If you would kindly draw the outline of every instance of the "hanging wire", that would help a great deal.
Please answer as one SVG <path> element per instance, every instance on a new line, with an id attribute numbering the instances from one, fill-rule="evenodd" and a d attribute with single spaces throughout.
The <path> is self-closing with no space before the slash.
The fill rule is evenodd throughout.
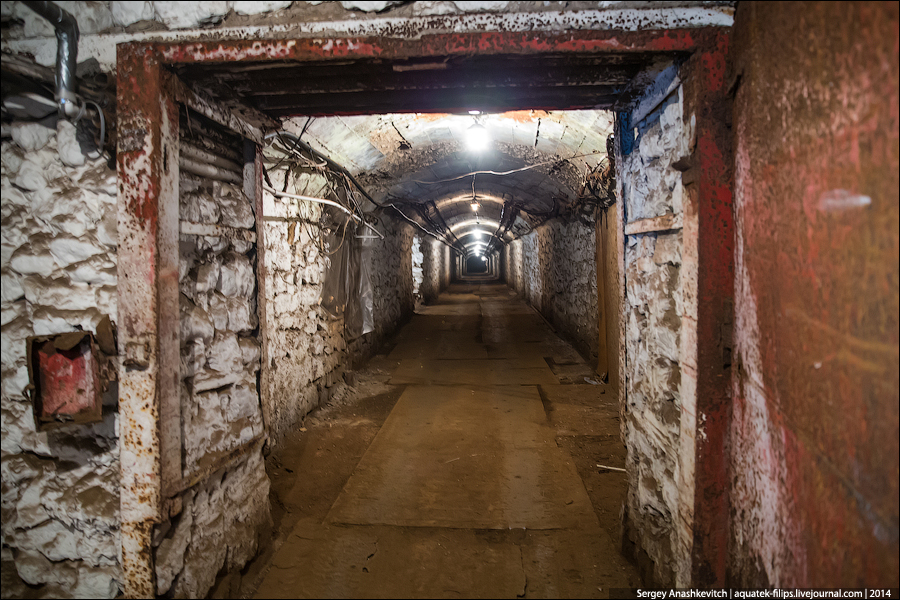
<path id="1" fill-rule="evenodd" d="M 321 248 L 322 253 L 326 256 L 331 256 L 339 252 L 343 245 L 345 240 L 347 230 L 349 226 L 351 219 L 347 218 L 345 221 L 342 228 L 341 227 L 342 232 L 340 242 L 336 248 L 333 251 L 329 252 Z"/>
<path id="2" fill-rule="evenodd" d="M 499 172 L 491 170 L 485 170 L 475 171 L 447 179 L 431 181 L 415 180 L 409 182 L 427 185 L 453 182 L 454 181 L 479 174 L 488 174 L 498 176 L 504 176 L 513 174 L 550 164 L 554 164 L 563 163 L 569 160 L 591 156 L 606 153 L 603 151 L 597 151 L 589 153 L 580 154 L 565 158 L 554 159 L 533 164 L 507 171 Z"/>
<path id="3" fill-rule="evenodd" d="M 280 192 L 271 186 L 267 177 L 267 184 L 262 187 L 277 197 L 303 200 L 335 207 L 346 213 L 353 219 L 363 224 L 375 233 L 380 239 L 384 239 L 384 235 L 366 221 L 366 216 L 358 199 L 351 186 L 352 178 L 344 172 L 334 169 L 324 157 L 319 156 L 322 162 L 317 162 L 305 156 L 300 148 L 310 151 L 308 145 L 302 144 L 300 136 L 294 136 L 294 143 L 289 145 L 280 131 L 266 136 L 278 142 L 273 142 L 273 146 L 285 154 L 271 167 L 275 170 L 291 158 L 301 161 L 303 167 L 312 168 L 320 172 L 325 177 L 325 182 L 315 196 L 287 193 L 288 181 L 292 166 L 288 167 L 285 172 L 284 189 Z M 317 197 L 327 188 L 334 200 Z M 344 192 L 343 199 L 336 186 Z M 294 160 L 291 164 L 298 166 L 298 162 Z M 309 125 L 309 118 L 303 130 Z M 350 204 L 349 208 L 343 204 Z"/>
<path id="4" fill-rule="evenodd" d="M 105 152 L 104 148 L 106 133 L 105 117 L 102 109 L 97 102 L 83 99 L 78 113 L 72 120 L 73 124 L 77 125 L 81 118 L 84 116 L 86 108 L 88 104 L 93 105 L 97 111 L 100 119 L 100 135 L 98 147 L 98 151 L 96 156 L 87 155 L 88 159 L 95 160 L 104 156 Z"/>

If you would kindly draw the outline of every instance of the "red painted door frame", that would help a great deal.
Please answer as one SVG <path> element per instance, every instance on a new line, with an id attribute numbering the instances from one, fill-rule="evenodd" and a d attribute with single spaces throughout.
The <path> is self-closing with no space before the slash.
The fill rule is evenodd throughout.
<path id="1" fill-rule="evenodd" d="M 183 64 L 282 61 L 324 62 L 357 58 L 391 60 L 475 54 L 589 54 L 618 53 L 691 55 L 692 75 L 685 100 L 697 116 L 697 145 L 694 157 L 696 205 L 698 212 L 698 315 L 697 334 L 698 410 L 706 416 L 705 438 L 696 443 L 695 534 L 691 579 L 698 584 L 724 584 L 728 513 L 725 449 L 730 400 L 730 376 L 723 372 L 723 323 L 730 324 L 733 293 L 733 220 L 731 212 L 731 163 L 723 111 L 725 96 L 724 69 L 728 30 L 708 29 L 648 31 L 488 32 L 425 35 L 415 39 L 363 37 L 121 44 L 118 49 L 119 312 L 120 352 L 124 359 L 120 386 L 123 566 L 127 596 L 149 596 L 155 592 L 151 546 L 152 526 L 167 517 L 163 489 L 172 476 L 172 445 L 181 444 L 159 425 L 179 395 L 169 373 L 178 371 L 178 199 L 173 191 L 178 175 L 177 95 L 188 94 L 166 68 Z"/>

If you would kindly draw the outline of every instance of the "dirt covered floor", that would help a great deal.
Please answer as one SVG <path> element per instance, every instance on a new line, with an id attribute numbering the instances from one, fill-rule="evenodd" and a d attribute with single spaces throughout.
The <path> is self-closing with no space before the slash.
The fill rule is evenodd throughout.
<path id="1" fill-rule="evenodd" d="M 604 467 L 623 468 L 625 452 L 620 440 L 618 410 L 614 391 L 596 381 L 591 367 L 505 286 L 459 284 L 430 306 L 422 307 L 389 345 L 338 388 L 331 402 L 310 414 L 302 428 L 284 440 L 267 459 L 275 526 L 272 544 L 240 575 L 221 579 L 213 596 L 296 597 L 608 597 L 610 588 L 640 586 L 637 570 L 620 555 L 620 512 L 626 490 L 624 473 Z"/>

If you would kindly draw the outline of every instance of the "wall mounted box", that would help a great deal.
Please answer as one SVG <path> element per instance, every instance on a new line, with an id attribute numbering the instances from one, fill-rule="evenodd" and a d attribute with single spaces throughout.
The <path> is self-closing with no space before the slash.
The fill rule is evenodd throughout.
<path id="1" fill-rule="evenodd" d="M 36 429 L 42 430 L 70 423 L 87 423 L 102 421 L 101 392 L 98 373 L 98 347 L 91 332 L 71 332 L 47 336 L 34 336 L 27 339 L 27 356 L 30 384 L 26 391 L 32 400 Z"/>

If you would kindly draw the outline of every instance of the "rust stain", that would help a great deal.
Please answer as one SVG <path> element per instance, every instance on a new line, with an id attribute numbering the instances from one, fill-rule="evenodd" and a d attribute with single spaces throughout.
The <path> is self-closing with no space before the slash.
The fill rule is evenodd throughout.
<path id="1" fill-rule="evenodd" d="M 746 535 L 764 518 L 787 533 L 769 545 L 754 540 L 729 560 L 734 576 L 752 585 L 764 579 L 783 585 L 863 586 L 877 580 L 883 586 L 898 586 L 898 368 L 898 171 L 898 9 L 896 3 L 812 3 L 799 14 L 788 10 L 762 11 L 739 4 L 733 68 L 741 77 L 734 97 L 738 168 L 751 175 L 740 178 L 735 194 L 742 219 L 738 226 L 746 248 L 743 259 L 745 295 L 741 305 L 755 301 L 755 326 L 735 332 L 759 358 L 752 385 L 770 415 L 767 423 L 752 423 L 751 432 L 764 427 L 773 433 L 772 460 L 735 474 L 740 493 L 734 497 L 734 526 Z M 753 511 L 763 492 L 753 484 L 774 474 L 779 463 L 785 469 L 775 481 L 785 500 L 776 512 L 760 515 Z M 747 431 L 735 430 L 735 440 L 746 445 Z M 755 98 L 772 99 L 764 107 Z M 734 389 L 751 387 L 743 380 Z M 754 564 L 767 566 L 758 574 Z"/>
<path id="2" fill-rule="evenodd" d="M 565 52 L 581 53 L 602 52 L 692 52 L 705 43 L 717 31 L 716 27 L 701 31 L 694 30 L 612 31 L 582 31 L 560 34 L 528 32 L 480 32 L 424 35 L 413 39 L 399 37 L 361 37 L 307 38 L 291 40 L 246 40 L 156 44 L 152 45 L 164 62 L 171 64 L 206 62 L 260 61 L 281 60 L 317 60 L 333 58 L 401 58 L 501 52 L 528 53 Z"/>
<path id="3" fill-rule="evenodd" d="M 518 111 L 508 111 L 498 115 L 502 118 L 507 118 L 519 123 L 529 123 L 539 118 L 546 118 L 548 115 L 547 111 L 541 110 L 522 110 Z"/>

